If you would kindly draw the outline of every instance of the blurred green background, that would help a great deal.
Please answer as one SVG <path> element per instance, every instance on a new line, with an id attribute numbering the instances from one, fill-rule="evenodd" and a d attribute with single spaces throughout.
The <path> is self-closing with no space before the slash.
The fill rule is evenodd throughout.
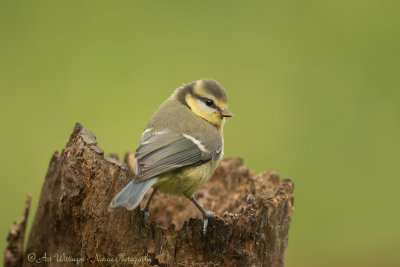
<path id="1" fill-rule="evenodd" d="M 399 188 L 400 82 L 399 66 L 400 26 L 399 1 L 98 1 L 9 1 L 0 0 L 0 50 L 1 178 L 0 201 L 1 205 L 0 246 L 2 262 L 9 226 L 21 217 L 26 193 L 34 193 L 29 225 L 33 218 L 49 161 L 53 152 L 64 147 L 77 120 L 96 134 L 100 146 L 108 153 L 116 152 L 121 155 L 136 148 L 141 133 L 153 112 L 180 84 L 206 77 L 216 78 L 226 88 L 234 117 L 227 122 L 225 130 L 226 156 L 242 156 L 249 167 L 257 171 L 273 170 L 295 181 L 295 204 L 285 266 L 400 266 Z"/>

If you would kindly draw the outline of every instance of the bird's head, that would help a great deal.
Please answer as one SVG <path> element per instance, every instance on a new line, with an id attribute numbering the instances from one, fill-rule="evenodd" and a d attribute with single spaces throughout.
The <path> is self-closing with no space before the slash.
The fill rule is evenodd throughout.
<path id="1" fill-rule="evenodd" d="M 231 117 L 234 115 L 227 109 L 228 105 L 228 101 L 226 93 L 223 87 L 216 81 L 212 79 L 203 79 L 185 85 L 175 91 L 174 97 L 175 97 L 183 104 L 189 107 L 192 112 L 206 120 L 222 131 L 225 121 L 225 117 Z"/>

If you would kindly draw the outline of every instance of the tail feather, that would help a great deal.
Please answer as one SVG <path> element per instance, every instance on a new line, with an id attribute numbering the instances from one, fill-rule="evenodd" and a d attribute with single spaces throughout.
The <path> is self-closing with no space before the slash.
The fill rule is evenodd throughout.
<path id="1" fill-rule="evenodd" d="M 143 198 L 148 189 L 153 186 L 156 181 L 156 178 L 152 178 L 140 183 L 135 183 L 132 181 L 127 184 L 114 198 L 109 205 L 108 210 L 110 210 L 123 207 L 129 210 L 135 209 Z"/>

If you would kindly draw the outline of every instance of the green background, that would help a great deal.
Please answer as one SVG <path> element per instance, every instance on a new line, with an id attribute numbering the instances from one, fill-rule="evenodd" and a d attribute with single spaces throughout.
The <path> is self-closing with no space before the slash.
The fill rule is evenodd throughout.
<path id="1" fill-rule="evenodd" d="M 257 171 L 273 170 L 295 181 L 295 204 L 285 266 L 400 266 L 399 188 L 400 82 L 399 66 L 400 26 L 398 1 L 110 1 L 8 1 L 0 0 L 0 96 L 1 132 L 0 175 L 1 179 L 0 200 L 1 206 L 0 239 L 1 261 L 6 243 L 6 235 L 12 222 L 20 219 L 26 194 L 33 193 L 33 206 L 29 220 L 31 224 L 50 157 L 53 152 L 64 147 L 77 120 L 95 133 L 100 145 L 107 153 L 134 150 L 147 121 L 162 101 L 183 83 L 206 77 L 216 78 L 228 91 L 230 107 L 235 116 L 227 122 L 225 129 L 225 156 L 242 156 L 249 167 Z"/>

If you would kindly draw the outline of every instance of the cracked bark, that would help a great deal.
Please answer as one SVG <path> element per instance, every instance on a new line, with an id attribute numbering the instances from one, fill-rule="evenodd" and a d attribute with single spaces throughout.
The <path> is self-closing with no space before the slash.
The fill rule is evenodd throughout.
<path id="1" fill-rule="evenodd" d="M 23 215 L 19 222 L 14 222 L 9 231 L 7 238 L 8 245 L 5 251 L 4 256 L 4 266 L 13 266 L 17 267 L 22 265 L 23 259 L 23 246 L 27 221 L 30 207 L 31 199 L 31 194 L 28 194 L 26 200 Z"/>
<path id="2" fill-rule="evenodd" d="M 131 211 L 122 209 L 110 212 L 107 209 L 109 202 L 132 178 L 133 153 L 127 153 L 124 164 L 118 160 L 116 155 L 104 157 L 104 151 L 98 146 L 94 135 L 77 123 L 66 146 L 61 154 L 55 152 L 51 159 L 25 253 L 14 254 L 7 259 L 19 259 L 26 266 L 37 266 L 38 262 L 45 265 L 70 266 L 80 260 L 84 265 L 97 266 L 141 265 L 178 266 L 283 266 L 293 205 L 293 182 L 288 179 L 281 179 L 277 173 L 266 172 L 256 175 L 245 166 L 241 158 L 231 158 L 223 160 L 211 179 L 195 195 L 200 203 L 207 209 L 214 211 L 218 215 L 210 219 L 206 236 L 202 236 L 202 221 L 200 213 L 189 200 L 160 194 L 155 195 L 150 207 L 150 217 L 144 222 L 143 212 L 138 209 Z M 141 203 L 142 208 L 150 193 L 151 189 Z M 5 266 L 17 266 L 10 263 L 5 260 Z M 13 240 L 9 240 L 9 246 L 13 246 Z"/>

